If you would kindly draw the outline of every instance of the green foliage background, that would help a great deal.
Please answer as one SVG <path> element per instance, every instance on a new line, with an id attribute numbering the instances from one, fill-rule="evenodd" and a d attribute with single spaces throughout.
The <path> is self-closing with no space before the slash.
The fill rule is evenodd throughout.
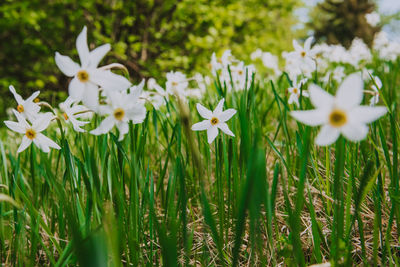
<path id="1" fill-rule="evenodd" d="M 293 11 L 302 4 L 300 0 L 175 0 L 90 0 L 86 1 L 76 0 L 2 0 L 0 6 L 0 91 L 1 101 L 0 106 L 4 112 L 10 101 L 9 84 L 13 84 L 25 97 L 35 90 L 42 90 L 41 97 L 54 103 L 58 97 L 64 98 L 67 92 L 68 79 L 57 68 L 54 62 L 55 51 L 72 56 L 73 60 L 78 60 L 74 41 L 84 25 L 88 26 L 88 41 L 91 49 L 103 43 L 112 43 L 112 50 L 102 63 L 119 62 L 127 66 L 134 80 L 151 76 L 158 78 L 164 77 L 164 72 L 174 69 L 190 73 L 206 70 L 212 51 L 218 52 L 230 48 L 238 58 L 247 58 L 250 53 L 259 48 L 278 53 L 291 47 L 291 39 L 296 35 L 291 29 L 296 22 Z"/>

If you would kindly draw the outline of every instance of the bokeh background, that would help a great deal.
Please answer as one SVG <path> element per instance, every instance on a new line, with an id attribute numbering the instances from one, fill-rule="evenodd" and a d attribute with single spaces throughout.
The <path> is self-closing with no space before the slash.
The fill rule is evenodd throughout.
<path id="1" fill-rule="evenodd" d="M 392 0 L 232 0 L 85 0 L 1 0 L 0 8 L 0 117 L 4 117 L 6 108 L 14 101 L 8 90 L 8 85 L 13 84 L 24 97 L 36 90 L 42 90 L 41 97 L 53 103 L 66 97 L 68 80 L 57 68 L 54 62 L 55 50 L 77 59 L 75 40 L 84 25 L 88 25 L 88 41 L 91 48 L 106 43 L 112 44 L 112 50 L 102 63 L 120 62 L 127 67 L 133 80 L 138 82 L 143 78 L 153 77 L 163 80 L 166 72 L 172 70 L 183 71 L 189 75 L 198 72 L 207 74 L 211 52 L 221 53 L 224 49 L 231 49 L 236 57 L 245 61 L 250 59 L 250 54 L 258 48 L 278 55 L 285 50 L 291 50 L 292 38 L 304 38 L 313 33 L 321 41 L 349 46 L 355 36 L 362 38 L 367 44 L 371 44 L 374 34 L 382 29 L 389 33 L 390 38 L 399 38 L 399 20 L 400 0 Z M 376 11 L 381 14 L 382 22 L 374 28 L 365 21 L 365 14 Z"/>

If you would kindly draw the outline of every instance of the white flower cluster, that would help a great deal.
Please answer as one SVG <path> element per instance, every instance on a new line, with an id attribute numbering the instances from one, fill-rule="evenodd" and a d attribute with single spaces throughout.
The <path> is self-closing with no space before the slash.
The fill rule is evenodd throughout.
<path id="1" fill-rule="evenodd" d="M 129 131 L 129 123 L 138 124 L 145 120 L 147 111 L 145 105 L 146 101 L 152 104 L 156 110 L 165 105 L 169 98 L 177 96 L 182 99 L 203 97 L 210 82 L 210 78 L 199 73 L 189 78 L 184 73 L 177 71 L 167 72 L 164 88 L 153 78 L 148 79 L 147 84 L 143 81 L 137 85 L 132 85 L 128 79 L 110 70 L 114 68 L 125 69 L 123 65 L 115 63 L 99 67 L 101 61 L 111 48 L 110 44 L 105 44 L 90 51 L 87 42 L 87 29 L 85 26 L 76 41 L 80 64 L 73 61 L 70 57 L 55 53 L 55 63 L 66 76 L 72 77 L 68 87 L 69 97 L 59 105 L 59 113 L 47 103 L 37 101 L 38 91 L 25 100 L 17 93 L 14 87 L 9 87 L 17 102 L 17 108 L 12 110 L 18 122 L 6 121 L 7 128 L 24 135 L 18 153 L 26 149 L 32 142 L 45 152 L 49 152 L 50 148 L 61 149 L 56 143 L 42 134 L 53 120 L 59 120 L 71 124 L 75 132 L 85 132 L 84 126 L 89 123 L 88 119 L 94 112 L 103 118 L 100 125 L 89 133 L 96 135 L 108 133 L 116 126 L 121 141 Z M 309 125 L 324 125 L 316 141 L 318 145 L 327 145 L 333 143 L 341 133 L 350 140 L 357 141 L 364 139 L 368 131 L 366 124 L 375 120 L 386 113 L 386 107 L 372 107 L 379 103 L 379 94 L 383 86 L 382 82 L 368 67 L 375 54 L 384 60 L 395 60 L 400 54 L 400 44 L 388 40 L 384 33 L 378 33 L 375 39 L 373 52 L 359 39 L 355 39 L 349 49 L 337 45 L 317 44 L 312 47 L 313 37 L 309 37 L 302 46 L 293 39 L 294 51 L 282 53 L 286 63 L 283 69 L 279 68 L 279 57 L 259 49 L 250 55 L 252 60 L 261 59 L 265 67 L 272 72 L 274 77 L 282 76 L 283 71 L 289 75 L 288 103 L 301 107 L 301 97 L 309 97 L 316 110 L 306 111 L 293 111 L 292 115 L 298 120 Z M 255 73 L 254 65 L 247 65 L 233 56 L 230 50 L 226 50 L 219 59 L 214 52 L 211 58 L 211 73 L 228 92 L 245 90 L 250 87 Z M 197 110 L 205 120 L 191 126 L 194 131 L 207 130 L 208 142 L 213 142 L 218 134 L 218 129 L 230 136 L 235 136 L 226 123 L 237 111 L 233 109 L 223 110 L 225 100 L 221 99 L 214 111 L 209 110 L 198 103 Z M 312 83 L 306 91 L 307 83 L 314 73 L 321 77 L 322 82 L 327 85 L 334 81 L 341 84 L 335 98 Z M 360 106 L 364 93 L 370 94 L 369 106 Z M 369 90 L 364 90 L 363 84 L 364 80 L 369 81 Z M 43 106 L 50 108 L 52 112 L 40 112 Z M 377 18 L 365 18 L 375 24 Z"/>
<path id="2" fill-rule="evenodd" d="M 212 54 L 211 61 L 211 70 L 214 77 L 218 77 L 222 85 L 226 87 L 227 91 L 238 90 L 238 91 L 243 90 L 249 88 L 252 81 L 253 74 L 255 73 L 255 69 L 254 65 L 245 65 L 244 62 L 237 59 L 232 55 L 231 50 L 226 50 L 221 57 L 222 58 L 217 58 L 215 53 Z"/>

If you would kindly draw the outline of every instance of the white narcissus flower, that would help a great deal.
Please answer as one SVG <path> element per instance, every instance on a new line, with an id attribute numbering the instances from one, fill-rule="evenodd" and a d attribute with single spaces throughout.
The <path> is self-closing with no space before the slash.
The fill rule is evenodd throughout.
<path id="1" fill-rule="evenodd" d="M 375 76 L 374 79 L 374 83 L 371 87 L 373 91 L 371 92 L 373 95 L 370 100 L 370 106 L 374 106 L 379 103 L 380 92 L 379 94 L 379 92 L 382 87 L 382 82 L 379 77 Z"/>
<path id="2" fill-rule="evenodd" d="M 226 123 L 237 111 L 234 109 L 228 109 L 223 112 L 224 98 L 218 104 L 214 111 L 210 111 L 202 105 L 198 103 L 196 107 L 201 117 L 207 119 L 193 125 L 192 130 L 196 131 L 207 130 L 208 143 L 212 143 L 218 134 L 218 128 L 223 131 L 226 135 L 235 136 L 234 135 Z"/>
<path id="3" fill-rule="evenodd" d="M 323 125 L 316 139 L 316 144 L 323 146 L 329 145 L 336 141 L 342 133 L 348 140 L 356 142 L 365 138 L 368 132 L 368 128 L 367 124 L 376 120 L 387 112 L 386 107 L 373 107 L 360 105 L 363 98 L 363 81 L 359 73 L 354 73 L 347 77 L 340 86 L 335 96 L 333 96 L 316 85 L 310 85 L 309 90 L 311 102 L 317 108 L 313 110 L 301 111 L 292 111 L 291 114 L 295 119 L 307 125 L 312 126 Z"/>
<path id="4" fill-rule="evenodd" d="M 25 100 L 16 92 L 15 88 L 11 85 L 9 87 L 10 92 L 13 94 L 16 101 L 18 105 L 17 106 L 17 111 L 26 119 L 30 120 L 30 121 L 34 120 L 37 116 L 39 111 L 40 111 L 40 106 L 36 103 L 34 101 L 38 96 L 40 94 L 40 90 L 33 93 L 30 97 Z"/>
<path id="5" fill-rule="evenodd" d="M 99 113 L 102 115 L 107 115 L 107 117 L 102 121 L 98 127 L 90 132 L 91 134 L 98 135 L 107 133 L 115 126 L 119 129 L 119 140 L 121 141 L 129 130 L 129 122 L 131 121 L 135 124 L 142 123 L 146 116 L 146 109 L 143 102 L 139 100 L 139 95 L 141 94 L 141 90 L 134 90 L 129 93 L 125 92 L 109 92 L 108 97 L 108 105 L 104 105 L 99 107 Z"/>
<path id="6" fill-rule="evenodd" d="M 77 49 L 81 63 L 81 65 L 74 62 L 70 57 L 61 55 L 56 51 L 55 60 L 58 67 L 66 76 L 73 77 L 69 85 L 69 95 L 77 102 L 82 101 L 88 107 L 94 110 L 98 107 L 98 91 L 100 85 L 104 90 L 117 91 L 126 90 L 131 84 L 127 79 L 120 75 L 115 74 L 108 70 L 98 68 L 98 64 L 110 49 L 110 44 L 105 44 L 89 52 L 87 41 L 87 28 L 85 26 L 79 35 L 76 41 Z"/>
<path id="7" fill-rule="evenodd" d="M 63 114 L 62 114 L 65 121 L 65 122 L 73 124 L 72 125 L 74 130 L 78 132 L 84 132 L 85 130 L 81 128 L 83 126 L 88 123 L 90 122 L 86 121 L 81 121 L 77 119 L 87 116 L 83 113 L 89 112 L 89 111 L 85 106 L 77 104 L 71 97 L 68 97 L 65 101 L 59 104 L 59 106 Z"/>
<path id="8" fill-rule="evenodd" d="M 212 54 L 211 61 L 211 65 L 212 73 L 215 77 L 217 75 L 217 71 L 228 67 L 228 65 L 230 65 L 236 60 L 232 55 L 231 50 L 225 50 L 221 58 L 217 58 L 215 52 Z"/>
<path id="9" fill-rule="evenodd" d="M 49 126 L 50 122 L 54 116 L 48 113 L 47 114 L 43 114 L 32 121 L 32 124 L 29 124 L 21 114 L 15 110 L 13 110 L 18 122 L 10 121 L 5 121 L 6 126 L 13 131 L 19 133 L 24 134 L 21 145 L 19 147 L 17 153 L 24 151 L 32 142 L 44 152 L 47 153 L 51 150 L 49 148 L 60 149 L 59 145 L 41 133 L 43 131 Z"/>
<path id="10" fill-rule="evenodd" d="M 301 87 L 307 82 L 307 79 L 303 79 L 299 82 L 297 82 L 297 78 L 295 78 L 292 83 L 292 87 L 288 88 L 288 90 L 290 94 L 288 101 L 289 104 L 295 103 L 297 107 L 299 106 L 299 102 L 300 94 L 301 93 L 303 97 L 309 97 L 309 95 L 307 91 L 301 91 Z"/>
<path id="11" fill-rule="evenodd" d="M 166 84 L 166 93 L 169 94 L 176 94 L 185 96 L 186 94 L 185 90 L 188 88 L 189 84 L 186 75 L 181 72 L 175 72 L 171 71 L 166 74 L 167 81 Z"/>
<path id="12" fill-rule="evenodd" d="M 294 52 L 291 52 L 291 55 L 294 59 L 296 61 L 300 64 L 300 68 L 304 71 L 304 69 L 310 69 L 314 70 L 316 66 L 315 64 L 314 57 L 314 52 L 311 48 L 311 45 L 314 39 L 312 36 L 305 40 L 304 47 L 303 47 L 295 40 L 293 40 L 293 46 L 295 50 Z"/>

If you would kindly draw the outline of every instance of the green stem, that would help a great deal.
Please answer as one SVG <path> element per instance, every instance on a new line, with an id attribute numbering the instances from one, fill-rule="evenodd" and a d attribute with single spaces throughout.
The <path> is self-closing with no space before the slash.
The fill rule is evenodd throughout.
<path id="1" fill-rule="evenodd" d="M 339 262 L 340 250 L 340 243 L 343 238 L 344 224 L 344 217 L 343 194 L 343 176 L 344 172 L 345 152 L 345 140 L 341 136 L 336 143 L 335 164 L 335 171 L 333 185 L 334 212 L 333 217 L 332 235 L 331 248 L 331 254 L 336 266 Z"/>

